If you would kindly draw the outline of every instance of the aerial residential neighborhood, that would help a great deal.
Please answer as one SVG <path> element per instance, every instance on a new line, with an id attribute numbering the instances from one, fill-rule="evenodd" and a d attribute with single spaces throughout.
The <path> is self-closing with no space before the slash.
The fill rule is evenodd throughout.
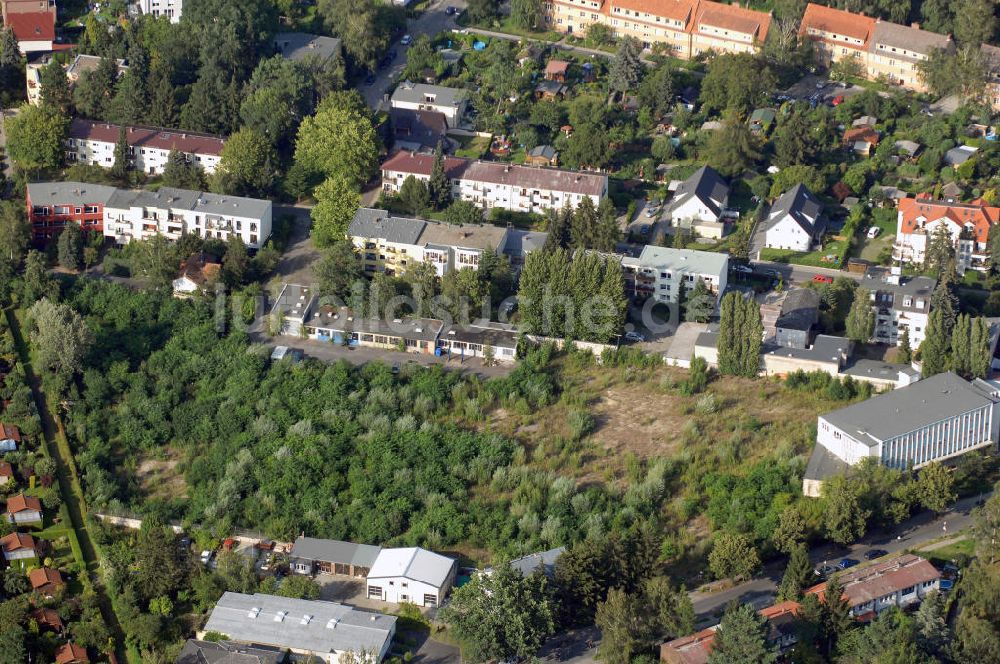
<path id="1" fill-rule="evenodd" d="M 1000 204 L 1000 14 L 993 0 L 811 2 L 684 0 L 152 0 L 82 3 L 65 0 L 0 0 L 0 664 L 531 664 L 986 664 L 1000 659 Z"/>

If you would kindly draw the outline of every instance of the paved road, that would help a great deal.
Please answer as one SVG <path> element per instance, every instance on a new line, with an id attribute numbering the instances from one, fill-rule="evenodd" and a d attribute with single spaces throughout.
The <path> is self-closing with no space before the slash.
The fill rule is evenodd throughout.
<path id="1" fill-rule="evenodd" d="M 875 547 L 894 553 L 909 549 L 917 549 L 933 540 L 951 533 L 956 533 L 970 526 L 972 522 L 970 513 L 979 497 L 975 496 L 958 502 L 947 512 L 939 517 L 929 512 L 921 512 L 894 528 L 872 532 L 859 542 L 848 547 L 840 547 L 830 544 L 810 550 L 810 559 L 815 565 L 834 564 L 845 556 L 862 560 L 865 552 Z M 725 608 L 728 603 L 735 600 L 744 603 L 750 603 L 759 608 L 772 602 L 783 572 L 783 562 L 768 566 L 760 577 L 726 590 L 715 593 L 690 592 L 696 614 L 699 618 L 706 619 Z"/>
<path id="2" fill-rule="evenodd" d="M 863 275 L 833 268 L 812 267 L 795 265 L 769 261 L 753 260 L 752 264 L 757 272 L 775 271 L 780 274 L 786 286 L 792 283 L 803 284 L 812 280 L 815 275 L 821 275 L 835 278 L 841 276 L 857 280 L 861 279 Z"/>
<path id="3" fill-rule="evenodd" d="M 407 32 L 414 39 L 420 35 L 434 36 L 442 31 L 456 28 L 454 16 L 446 14 L 446 8 L 450 6 L 462 9 L 466 6 L 465 0 L 435 0 L 419 18 L 408 23 Z M 391 46 L 396 50 L 397 55 L 389 64 L 378 71 L 374 82 L 369 85 L 361 84 L 359 88 L 369 106 L 374 109 L 378 109 L 384 95 L 388 93 L 405 66 L 408 47 L 397 42 Z"/>

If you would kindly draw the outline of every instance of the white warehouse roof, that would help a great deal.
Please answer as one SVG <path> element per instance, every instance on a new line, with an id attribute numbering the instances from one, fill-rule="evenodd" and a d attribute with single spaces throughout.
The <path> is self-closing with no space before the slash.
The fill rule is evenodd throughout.
<path id="1" fill-rule="evenodd" d="M 431 585 L 435 587 L 441 587 L 448 577 L 455 563 L 453 559 L 432 552 L 418 547 L 383 549 L 379 554 L 369 572 L 367 579 L 401 577 Z"/>

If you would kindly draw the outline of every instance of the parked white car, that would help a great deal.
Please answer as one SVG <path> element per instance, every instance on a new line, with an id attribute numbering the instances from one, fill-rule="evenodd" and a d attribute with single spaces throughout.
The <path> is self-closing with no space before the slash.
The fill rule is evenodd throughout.
<path id="1" fill-rule="evenodd" d="M 877 238 L 881 231 L 880 227 L 871 227 L 868 231 L 867 236 L 870 240 L 871 239 Z"/>

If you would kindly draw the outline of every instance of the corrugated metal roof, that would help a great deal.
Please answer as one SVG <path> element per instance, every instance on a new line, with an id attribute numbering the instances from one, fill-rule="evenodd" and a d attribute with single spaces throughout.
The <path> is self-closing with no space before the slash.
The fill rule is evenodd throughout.
<path id="1" fill-rule="evenodd" d="M 366 567 L 372 567 L 381 549 L 379 546 L 300 536 L 296 539 L 291 552 L 292 557 L 315 561 L 347 564 Z"/>

